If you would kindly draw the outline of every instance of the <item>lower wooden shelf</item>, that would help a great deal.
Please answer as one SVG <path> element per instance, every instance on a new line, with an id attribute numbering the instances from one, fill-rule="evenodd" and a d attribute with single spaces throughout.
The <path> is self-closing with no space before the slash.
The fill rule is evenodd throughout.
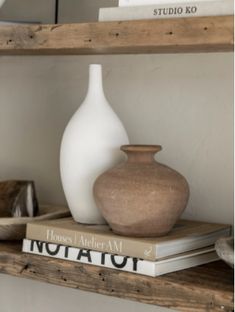
<path id="1" fill-rule="evenodd" d="M 154 278 L 119 271 L 95 266 L 82 264 L 22 253 L 20 243 L 0 243 L 0 273 L 3 273 L 15 276 L 28 278 L 54 284 L 117 297 L 166 307 L 181 311 L 189 312 L 204 311 L 233 311 L 233 270 L 229 268 L 226 264 L 220 261 Z"/>

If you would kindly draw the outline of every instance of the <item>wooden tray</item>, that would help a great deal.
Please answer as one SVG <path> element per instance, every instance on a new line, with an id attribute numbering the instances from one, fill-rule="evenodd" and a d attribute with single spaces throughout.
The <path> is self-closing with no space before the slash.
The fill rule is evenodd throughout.
<path id="1" fill-rule="evenodd" d="M 69 209 L 65 207 L 53 206 L 44 205 L 39 207 L 39 215 L 36 217 L 32 217 L 10 218 L 0 218 L 0 240 L 20 240 L 24 238 L 25 238 L 26 230 L 26 225 L 28 222 L 32 222 L 42 220 L 55 219 L 69 216 L 71 215 Z"/>

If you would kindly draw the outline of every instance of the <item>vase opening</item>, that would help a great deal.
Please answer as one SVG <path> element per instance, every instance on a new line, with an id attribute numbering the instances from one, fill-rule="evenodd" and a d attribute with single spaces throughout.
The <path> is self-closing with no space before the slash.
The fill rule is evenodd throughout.
<path id="1" fill-rule="evenodd" d="M 160 145 L 123 145 L 122 147 L 121 145 L 121 150 L 125 152 L 145 152 L 156 153 L 162 150 L 162 146 Z"/>
<path id="2" fill-rule="evenodd" d="M 158 152 L 162 150 L 162 147 L 159 145 L 123 145 L 122 147 L 121 145 L 121 150 L 127 154 L 128 158 L 128 162 L 153 162 L 154 160 L 154 155 Z"/>

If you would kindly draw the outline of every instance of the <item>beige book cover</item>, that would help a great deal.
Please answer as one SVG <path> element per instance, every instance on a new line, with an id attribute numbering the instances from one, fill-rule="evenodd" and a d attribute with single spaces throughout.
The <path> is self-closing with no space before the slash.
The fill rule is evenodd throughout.
<path id="1" fill-rule="evenodd" d="M 27 224 L 26 239 L 37 240 L 58 244 L 98 251 L 127 256 L 140 258 L 152 261 L 169 256 L 208 246 L 213 245 L 219 237 L 229 236 L 231 231 L 231 226 L 229 225 L 183 220 L 178 221 L 170 233 L 166 236 L 153 238 L 136 238 L 120 236 L 113 233 L 108 225 L 88 225 L 76 223 L 72 218 L 63 218 L 65 219 L 52 220 L 35 222 Z"/>

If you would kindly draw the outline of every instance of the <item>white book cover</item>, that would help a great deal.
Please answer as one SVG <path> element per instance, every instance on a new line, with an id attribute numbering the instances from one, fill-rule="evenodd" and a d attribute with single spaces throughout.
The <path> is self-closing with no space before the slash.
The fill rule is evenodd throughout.
<path id="1" fill-rule="evenodd" d="M 164 4 L 175 3 L 186 3 L 189 1 L 187 0 L 119 0 L 119 7 L 139 6 L 152 5 Z M 206 0 L 192 0 L 189 2 L 199 2 L 204 1 Z M 207 0 L 210 1 L 215 1 L 213 0 Z"/>
<path id="2" fill-rule="evenodd" d="M 157 261 L 151 261 L 125 256 L 116 255 L 89 250 L 72 247 L 40 241 L 24 239 L 22 251 L 28 253 L 55 258 L 77 262 L 110 268 L 144 275 L 153 276 L 153 277 L 184 269 L 219 260 L 217 255 L 213 246 L 182 254 L 174 257 L 170 257 Z"/>
<path id="3" fill-rule="evenodd" d="M 234 11 L 234 6 L 232 0 L 219 0 L 193 1 L 191 0 L 186 3 L 185 2 L 151 5 L 128 7 L 121 7 L 101 8 L 99 11 L 99 21 L 115 21 L 147 19 L 153 19 L 176 18 L 182 18 L 200 16 L 217 16 L 232 15 Z"/>

